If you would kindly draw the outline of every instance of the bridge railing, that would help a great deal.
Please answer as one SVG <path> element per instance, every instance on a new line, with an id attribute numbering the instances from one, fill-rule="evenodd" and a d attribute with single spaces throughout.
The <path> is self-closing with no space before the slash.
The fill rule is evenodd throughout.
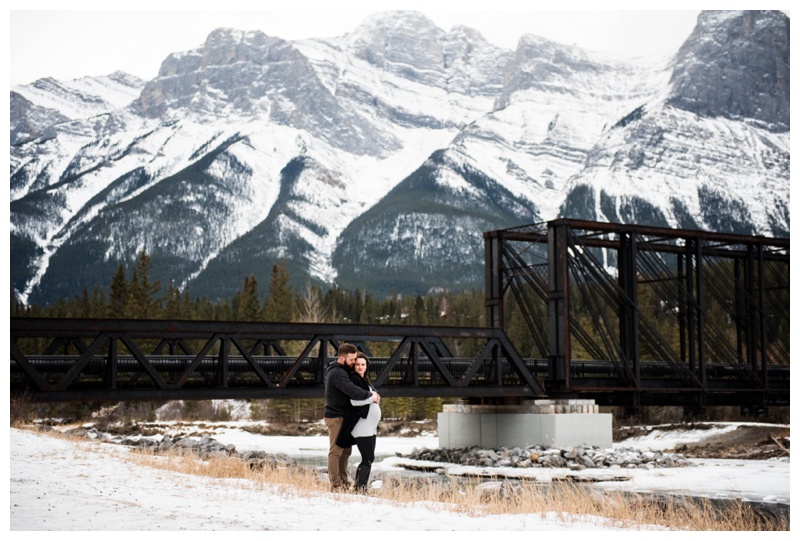
<path id="1" fill-rule="evenodd" d="M 11 318 L 11 391 L 41 401 L 89 400 L 302 397 L 323 397 L 325 365 L 335 360 L 339 343 L 352 342 L 372 359 L 370 375 L 385 396 L 514 396 L 545 398 L 545 389 L 500 329 L 480 328 L 292 323 L 89 319 Z M 458 353 L 460 349 L 472 352 L 468 357 Z"/>

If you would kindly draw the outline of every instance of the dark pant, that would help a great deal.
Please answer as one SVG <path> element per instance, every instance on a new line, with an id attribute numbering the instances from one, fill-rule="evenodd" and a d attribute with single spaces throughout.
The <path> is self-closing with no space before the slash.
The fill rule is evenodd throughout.
<path id="1" fill-rule="evenodd" d="M 356 470 L 355 490 L 365 491 L 367 486 L 371 470 L 371 466 L 375 458 L 376 436 L 375 435 L 368 437 L 363 437 L 355 438 L 356 445 L 361 456 L 361 462 Z"/>

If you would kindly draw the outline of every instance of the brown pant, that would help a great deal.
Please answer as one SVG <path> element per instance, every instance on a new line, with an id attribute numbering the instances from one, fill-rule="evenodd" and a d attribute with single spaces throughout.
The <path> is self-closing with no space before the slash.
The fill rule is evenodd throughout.
<path id="1" fill-rule="evenodd" d="M 343 424 L 343 417 L 330 418 L 326 417 L 324 421 L 327 427 L 329 436 L 329 450 L 327 459 L 328 473 L 332 491 L 343 488 L 349 488 L 349 483 L 347 470 L 349 458 L 352 452 L 352 447 L 344 448 L 340 447 L 335 443 Z"/>

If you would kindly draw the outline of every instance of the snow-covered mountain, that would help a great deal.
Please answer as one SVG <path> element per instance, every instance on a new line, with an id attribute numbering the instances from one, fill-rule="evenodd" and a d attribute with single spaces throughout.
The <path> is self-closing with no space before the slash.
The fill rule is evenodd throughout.
<path id="1" fill-rule="evenodd" d="M 384 12 L 368 19 L 350 33 L 337 38 L 293 41 L 232 29 L 215 29 L 199 49 L 168 55 L 155 79 L 145 82 L 121 73 L 66 82 L 47 79 L 11 89 L 11 285 L 24 302 L 45 303 L 109 283 L 120 262 L 130 264 L 143 248 L 151 255 L 153 278 L 213 299 L 232 295 L 250 274 L 266 286 L 273 265 L 283 256 L 296 284 L 306 279 L 374 292 L 424 292 L 433 287 L 453 289 L 483 286 L 483 231 L 564 217 L 789 237 L 789 20 L 781 11 L 703 12 L 693 33 L 673 57 L 630 60 L 603 57 L 527 34 L 514 52 L 491 45 L 476 31 L 462 26 L 446 33 L 418 12 Z"/>

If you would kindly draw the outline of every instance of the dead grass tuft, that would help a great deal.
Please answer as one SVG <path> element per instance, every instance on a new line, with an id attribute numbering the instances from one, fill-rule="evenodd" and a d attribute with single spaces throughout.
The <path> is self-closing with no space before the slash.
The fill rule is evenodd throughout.
<path id="1" fill-rule="evenodd" d="M 635 528 L 648 525 L 674 530 L 703 531 L 743 531 L 788 530 L 788 522 L 775 521 L 741 502 L 733 501 L 723 507 L 704 499 L 627 494 L 619 492 L 598 492 L 581 483 L 562 481 L 544 485 L 531 482 L 515 484 L 513 489 L 482 490 L 479 485 L 485 480 L 466 480 L 459 478 L 429 479 L 407 478 L 386 478 L 380 490 L 374 491 L 369 495 L 399 506 L 427 504 L 475 516 L 505 514 L 556 515 L 566 522 L 579 515 L 597 516 L 620 528 Z M 135 453 L 132 458 L 142 465 L 216 478 L 250 479 L 260 487 L 270 485 L 287 494 L 306 496 L 321 492 L 328 492 L 327 480 L 310 467 L 270 465 L 254 470 L 236 457 L 220 457 L 204 460 L 191 455 Z M 496 485 L 503 485 L 498 478 Z"/>
<path id="2" fill-rule="evenodd" d="M 241 479 L 253 482 L 256 487 L 263 490 L 267 485 L 275 486 L 282 492 L 303 495 L 328 490 L 327 480 L 322 480 L 314 469 L 297 465 L 265 464 L 258 467 L 252 467 L 236 456 L 219 456 L 203 459 L 194 454 L 172 451 L 165 453 L 157 453 L 147 450 L 130 453 L 130 459 L 139 465 L 165 470 L 219 479 Z"/>
<path id="3" fill-rule="evenodd" d="M 788 520 L 768 516 L 742 502 L 732 501 L 723 506 L 708 500 L 685 497 L 661 497 L 649 495 L 634 495 L 617 492 L 599 492 L 584 484 L 568 481 L 555 482 L 544 485 L 530 482 L 515 484 L 513 489 L 480 490 L 481 480 L 468 481 L 456 480 L 446 482 L 424 481 L 412 484 L 398 484 L 378 493 L 377 497 L 405 505 L 414 502 L 437 502 L 445 504 L 460 512 L 472 514 L 513 514 L 554 515 L 567 522 L 578 516 L 597 516 L 620 528 L 635 528 L 649 525 L 672 530 L 703 531 L 741 531 L 788 530 Z M 498 479 L 495 485 L 510 486 Z"/>
<path id="4" fill-rule="evenodd" d="M 16 428 L 25 428 L 31 424 L 36 418 L 40 417 L 41 404 L 39 404 L 30 399 L 30 397 L 23 393 L 11 397 L 9 413 L 10 426 Z"/>

